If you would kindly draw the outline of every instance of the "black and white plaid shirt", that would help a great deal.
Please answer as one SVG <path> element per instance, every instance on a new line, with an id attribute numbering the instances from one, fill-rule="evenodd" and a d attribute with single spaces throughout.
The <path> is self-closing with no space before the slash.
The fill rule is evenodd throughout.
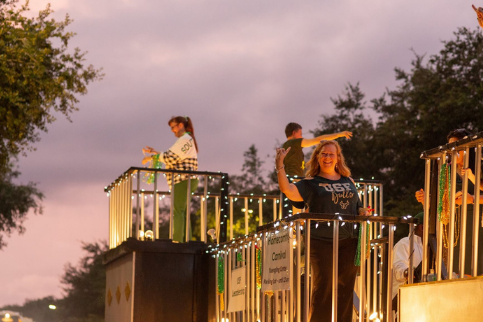
<path id="1" fill-rule="evenodd" d="M 161 154 L 163 160 L 159 160 L 166 164 L 166 169 L 171 169 L 189 171 L 196 171 L 198 168 L 198 162 L 197 158 L 188 158 L 182 159 L 176 154 L 170 150 L 169 150 Z M 188 179 L 191 175 L 183 174 L 174 174 L 174 179 L 172 174 L 168 173 L 170 174 L 166 174 L 167 182 L 170 187 L 173 181 L 175 185 L 176 184 Z M 196 178 L 196 176 L 191 176 L 191 178 Z"/>

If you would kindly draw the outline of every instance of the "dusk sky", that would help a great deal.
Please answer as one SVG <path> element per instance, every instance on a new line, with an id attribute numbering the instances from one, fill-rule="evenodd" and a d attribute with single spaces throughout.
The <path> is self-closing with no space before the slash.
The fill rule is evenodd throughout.
<path id="1" fill-rule="evenodd" d="M 394 68 L 410 69 L 414 53 L 432 55 L 443 49 L 441 41 L 451 39 L 458 27 L 479 28 L 471 3 L 483 7 L 483 2 L 446 0 L 291 1 L 281 0 L 248 1 L 230 0 L 179 0 L 173 1 L 119 0 L 52 0 L 53 18 L 60 20 L 68 13 L 74 21 L 67 30 L 77 33 L 69 45 L 87 51 L 86 62 L 104 70 L 105 78 L 88 86 L 88 95 L 80 97 L 79 111 L 72 114 L 72 124 L 60 115 L 35 146 L 37 150 L 20 159 L 21 182 L 34 181 L 45 195 L 43 215 L 30 214 L 25 222 L 26 232 L 22 235 L 15 234 L 4 240 L 9 244 L 0 253 L 1 270 L 0 279 L 0 305 L 23 304 L 26 299 L 36 299 L 51 295 L 62 297 L 60 280 L 66 263 L 77 264 L 82 255 L 80 243 L 108 239 L 108 199 L 102 189 L 131 166 L 141 166 L 142 149 L 146 144 L 165 151 L 176 140 L 167 123 L 171 116 L 186 115 L 192 118 L 199 149 L 199 170 L 240 174 L 244 152 L 254 143 L 268 170 L 273 164 L 272 157 L 275 143 L 285 141 L 284 128 L 288 122 L 301 123 L 305 136 L 317 126 L 321 115 L 335 112 L 330 98 L 342 94 L 347 83 L 359 83 L 367 101 L 396 86 Z M 47 6 L 48 0 L 31 0 L 31 15 Z"/>

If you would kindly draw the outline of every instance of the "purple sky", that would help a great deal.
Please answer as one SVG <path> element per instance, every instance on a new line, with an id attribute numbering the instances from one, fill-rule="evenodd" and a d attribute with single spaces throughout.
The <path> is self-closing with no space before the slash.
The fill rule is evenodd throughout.
<path id="1" fill-rule="evenodd" d="M 68 30 L 78 33 L 70 44 L 88 52 L 87 63 L 104 68 L 105 80 L 90 85 L 88 95 L 80 98 L 79 111 L 73 114 L 71 124 L 60 115 L 36 146 L 37 151 L 20 160 L 21 181 L 35 181 L 45 195 L 43 216 L 30 215 L 25 223 L 26 232 L 6 239 L 8 245 L 0 254 L 2 266 L 0 277 L 0 305 L 24 303 L 25 299 L 35 299 L 50 295 L 61 297 L 60 278 L 67 262 L 76 264 L 82 255 L 81 241 L 90 242 L 108 238 L 108 199 L 102 189 L 131 166 L 139 166 L 142 158 L 141 148 L 147 144 L 162 150 L 169 148 L 175 139 L 166 123 L 172 115 L 187 115 L 192 118 L 199 147 L 199 170 L 240 173 L 244 153 L 251 144 L 255 144 L 268 169 L 273 163 L 270 155 L 277 141 L 284 142 L 284 125 L 292 121 L 302 124 L 305 134 L 316 127 L 321 114 L 334 112 L 330 98 L 342 93 L 346 84 L 359 82 L 368 100 L 381 95 L 386 87 L 395 88 L 394 67 L 409 69 L 413 57 L 412 48 L 419 54 L 435 54 L 442 48 L 441 40 L 449 40 L 458 27 L 477 28 L 476 15 L 471 7 L 472 1 L 434 0 L 304 1 L 267 0 L 263 1 L 220 1 L 190 0 L 156 1 L 134 0 L 52 0 L 53 18 L 62 19 L 67 12 L 74 21 Z M 48 0 L 30 0 L 33 13 L 45 7 Z"/>

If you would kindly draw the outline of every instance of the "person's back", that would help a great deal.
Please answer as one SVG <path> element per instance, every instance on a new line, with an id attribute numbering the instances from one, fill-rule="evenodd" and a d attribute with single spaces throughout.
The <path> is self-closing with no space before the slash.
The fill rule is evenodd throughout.
<path id="1" fill-rule="evenodd" d="M 303 138 L 293 138 L 295 139 L 290 139 L 285 142 L 282 147 L 286 150 L 290 147 L 291 148 L 286 157 L 284 161 L 285 170 L 287 175 L 292 176 L 296 176 L 303 177 L 304 175 L 305 162 L 304 161 L 304 155 L 302 149 L 302 145 L 301 145 Z"/>

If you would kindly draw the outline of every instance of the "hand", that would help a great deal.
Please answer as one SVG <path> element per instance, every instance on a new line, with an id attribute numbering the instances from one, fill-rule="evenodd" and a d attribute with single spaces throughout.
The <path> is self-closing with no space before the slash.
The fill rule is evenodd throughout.
<path id="1" fill-rule="evenodd" d="M 351 139 L 351 138 L 353 134 L 352 132 L 348 131 L 344 131 L 339 133 L 339 137 L 345 137 L 347 139 Z"/>
<path id="2" fill-rule="evenodd" d="M 152 147 L 146 146 L 146 147 L 142 149 L 143 153 L 146 153 L 157 154 L 157 153 Z"/>
<path id="3" fill-rule="evenodd" d="M 461 205 L 463 201 L 462 202 L 463 196 L 463 195 L 461 191 L 460 191 L 455 194 L 455 204 L 457 205 Z M 467 196 L 467 204 L 473 204 L 474 202 L 474 196 L 468 193 Z"/>
<path id="4" fill-rule="evenodd" d="M 469 175 L 467 176 L 471 176 L 473 174 L 471 169 L 469 168 L 462 168 L 461 171 L 461 176 L 464 176 L 466 172 Z"/>
<path id="5" fill-rule="evenodd" d="M 419 202 L 424 205 L 424 190 L 422 189 L 418 190 L 420 191 L 416 191 L 415 196 L 418 202 Z"/>
<path id="6" fill-rule="evenodd" d="M 291 147 L 290 147 L 286 150 L 283 148 L 278 148 L 276 149 L 275 164 L 276 168 L 278 169 L 284 166 L 283 161 L 288 152 L 290 151 Z"/>
<path id="7" fill-rule="evenodd" d="M 370 205 L 369 207 L 365 208 L 359 208 L 358 211 L 358 215 L 361 216 L 371 216 L 371 212 L 375 209 L 371 209 Z"/>
<path id="8" fill-rule="evenodd" d="M 142 161 L 142 165 L 144 165 L 152 161 L 152 157 L 150 156 L 145 156 Z"/>

